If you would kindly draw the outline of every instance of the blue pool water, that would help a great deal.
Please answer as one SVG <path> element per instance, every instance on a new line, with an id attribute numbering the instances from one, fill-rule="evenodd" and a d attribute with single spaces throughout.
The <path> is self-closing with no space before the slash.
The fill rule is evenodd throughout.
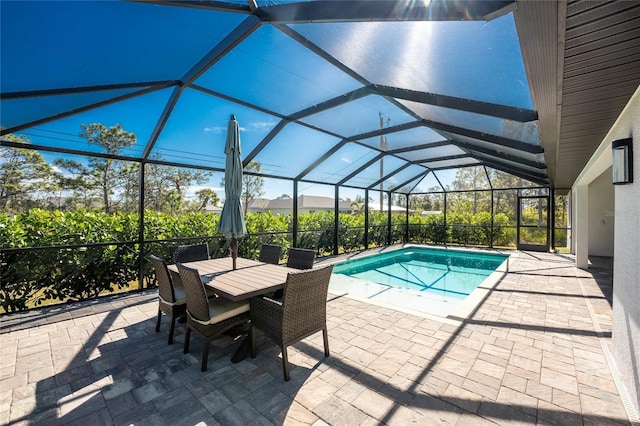
<path id="1" fill-rule="evenodd" d="M 360 297 L 401 306 L 420 311 L 445 316 L 472 292 L 507 259 L 508 255 L 437 249 L 418 247 L 411 247 L 351 260 L 335 264 L 331 286 L 333 291 L 342 291 Z"/>

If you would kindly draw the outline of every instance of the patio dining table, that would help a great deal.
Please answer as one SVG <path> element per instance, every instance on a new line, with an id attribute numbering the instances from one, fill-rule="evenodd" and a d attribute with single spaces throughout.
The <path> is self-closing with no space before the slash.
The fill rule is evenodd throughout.
<path id="1" fill-rule="evenodd" d="M 188 267 L 197 269 L 204 284 L 213 289 L 219 296 L 234 301 L 246 300 L 252 297 L 267 294 L 284 287 L 289 272 L 299 272 L 299 270 L 282 265 L 276 265 L 239 257 L 236 262 L 236 269 L 232 269 L 232 258 L 226 257 L 183 263 Z M 245 358 L 249 349 L 249 340 L 247 335 L 232 358 L 232 362 L 236 363 Z M 178 273 L 177 265 L 168 265 L 169 270 Z"/>

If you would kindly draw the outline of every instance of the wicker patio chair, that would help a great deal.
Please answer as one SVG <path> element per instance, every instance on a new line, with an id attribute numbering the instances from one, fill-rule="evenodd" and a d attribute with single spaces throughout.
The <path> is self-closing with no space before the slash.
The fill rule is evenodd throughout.
<path id="1" fill-rule="evenodd" d="M 178 262 L 183 263 L 202 260 L 208 260 L 210 256 L 208 246 L 205 242 L 204 244 L 170 246 L 170 257 L 169 263 L 173 264 Z"/>
<path id="2" fill-rule="evenodd" d="M 295 248 L 291 247 L 289 250 L 287 265 L 289 267 L 297 269 L 312 269 L 315 259 L 315 251 L 307 249 Z"/>
<path id="3" fill-rule="evenodd" d="M 169 333 L 168 344 L 173 344 L 173 339 L 176 319 L 186 313 L 186 295 L 184 289 L 181 285 L 175 285 L 167 267 L 165 260 L 156 256 L 152 255 L 149 258 L 155 270 L 156 279 L 158 283 L 159 291 L 159 304 L 157 322 L 155 331 L 159 332 L 163 312 L 169 316 L 171 323 Z"/>
<path id="4" fill-rule="evenodd" d="M 282 246 L 278 245 L 268 244 L 262 244 L 260 251 L 259 257 L 259 261 L 277 265 L 279 264 L 280 257 L 282 250 Z"/>
<path id="5" fill-rule="evenodd" d="M 184 263 L 196 261 L 207 260 L 210 258 L 208 246 L 206 243 L 201 243 L 203 244 L 171 246 L 170 249 L 170 262 L 168 263 L 174 264 L 179 262 Z M 176 272 L 170 271 L 173 281 L 176 286 L 183 286 L 180 275 Z M 208 297 L 215 297 L 216 295 L 213 289 L 205 286 Z M 184 318 L 179 321 L 184 323 Z"/>
<path id="6" fill-rule="evenodd" d="M 257 297 L 250 300 L 251 309 L 251 355 L 254 359 L 256 355 L 256 331 L 260 330 L 280 346 L 282 353 L 282 359 L 285 382 L 290 379 L 287 351 L 287 347 L 319 331 L 323 333 L 325 356 L 329 356 L 329 348 L 326 315 L 326 311 L 328 288 L 333 266 L 329 265 L 319 268 L 288 274 L 284 289 L 282 301 L 273 300 L 267 297 Z"/>
<path id="7" fill-rule="evenodd" d="M 234 302 L 221 297 L 208 299 L 205 289 L 200 277 L 198 270 L 184 266 L 181 262 L 177 266 L 186 290 L 187 308 L 187 326 L 184 344 L 184 353 L 189 353 L 190 334 L 192 330 L 202 337 L 205 343 L 202 356 L 201 371 L 207 371 L 208 356 L 211 340 L 233 327 L 248 322 L 250 318 L 249 311 L 249 303 L 245 301 L 241 302 Z"/>
<path id="8" fill-rule="evenodd" d="M 304 270 L 313 268 L 313 266 L 315 259 L 315 251 L 307 249 L 295 248 L 289 248 L 288 260 L 286 266 L 292 268 Z M 281 289 L 275 291 L 271 297 L 277 300 L 282 299 L 283 294 L 283 290 Z"/>

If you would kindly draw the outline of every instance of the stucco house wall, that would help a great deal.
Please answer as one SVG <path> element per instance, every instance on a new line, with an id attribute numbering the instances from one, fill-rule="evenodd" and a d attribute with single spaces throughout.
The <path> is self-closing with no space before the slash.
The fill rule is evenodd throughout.
<path id="1" fill-rule="evenodd" d="M 605 256 L 610 257 L 614 256 L 614 230 L 615 218 L 614 211 L 615 209 L 614 190 L 612 182 L 612 171 L 610 166 L 605 172 L 589 184 L 589 196 L 588 200 L 589 212 L 588 218 L 589 224 L 589 255 L 594 256 Z"/>
<path id="2" fill-rule="evenodd" d="M 604 206 L 611 195 L 602 194 L 602 190 L 609 185 L 614 199 L 614 209 L 606 213 L 604 221 L 610 215 L 614 218 L 613 245 L 614 266 L 613 277 L 613 315 L 611 353 L 613 360 L 613 367 L 618 383 L 622 386 L 621 392 L 627 395 L 633 410 L 640 416 L 640 86 L 636 91 L 596 151 L 576 180 L 571 190 L 573 207 L 572 214 L 572 249 L 576 255 L 576 266 L 584 269 L 588 268 L 588 255 L 594 255 L 591 240 L 598 231 L 589 228 L 601 226 L 598 209 L 601 202 Z M 611 166 L 612 162 L 611 145 L 614 140 L 633 138 L 633 165 L 634 183 L 619 185 L 612 185 Z M 603 202 L 596 199 L 601 196 L 605 196 Z"/>
<path id="3" fill-rule="evenodd" d="M 614 140 L 633 137 L 633 166 L 634 182 L 626 185 L 615 185 L 615 218 L 613 318 L 612 353 L 622 381 L 634 404 L 636 413 L 640 413 L 640 241 L 640 86 L 607 136 L 609 143 Z"/>

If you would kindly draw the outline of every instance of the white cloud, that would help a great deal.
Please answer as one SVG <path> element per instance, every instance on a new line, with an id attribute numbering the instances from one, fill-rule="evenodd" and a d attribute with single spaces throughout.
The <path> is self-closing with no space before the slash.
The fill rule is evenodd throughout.
<path id="1" fill-rule="evenodd" d="M 206 127 L 202 130 L 205 132 L 210 133 L 220 134 L 226 132 L 226 127 L 218 126 L 216 127 Z"/>
<path id="2" fill-rule="evenodd" d="M 265 129 L 269 129 L 275 126 L 277 122 L 266 121 L 262 121 L 264 122 L 255 122 L 250 124 L 250 128 L 261 130 Z M 241 127 L 241 130 L 246 129 Z"/>
<path id="3" fill-rule="evenodd" d="M 261 122 L 255 122 L 251 123 L 246 127 L 241 125 L 239 128 L 241 132 L 245 132 L 254 130 L 258 130 L 269 129 L 275 126 L 277 122 L 267 121 Z M 205 127 L 203 130 L 204 132 L 218 134 L 225 134 L 227 130 L 227 126 L 217 126 L 213 127 Z"/>

